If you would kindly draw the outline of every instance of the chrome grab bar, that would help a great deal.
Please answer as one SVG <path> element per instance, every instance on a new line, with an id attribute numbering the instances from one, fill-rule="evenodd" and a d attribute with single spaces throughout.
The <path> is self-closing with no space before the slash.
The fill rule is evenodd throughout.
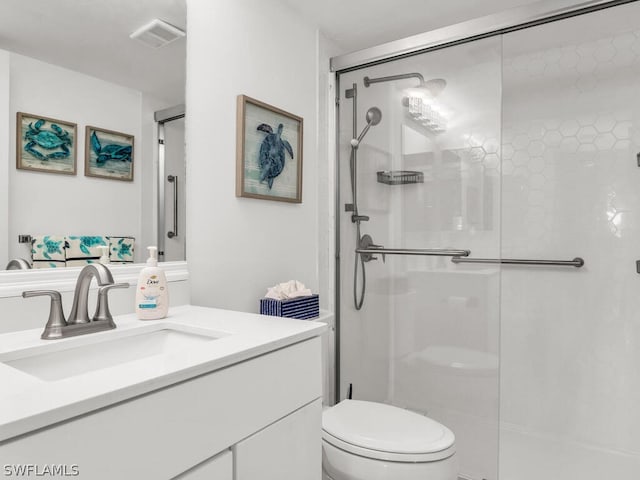
<path id="1" fill-rule="evenodd" d="M 441 256 L 464 257 L 470 255 L 470 250 L 452 249 L 399 249 L 379 247 L 370 247 L 366 248 L 358 248 L 354 251 L 359 254 L 373 254 L 396 255 L 411 255 L 434 256 Z"/>
<path id="2" fill-rule="evenodd" d="M 170 174 L 167 178 L 168 182 L 173 183 L 173 189 L 174 199 L 173 203 L 174 208 L 173 217 L 173 230 L 168 232 L 167 235 L 170 239 L 178 236 L 178 177 Z"/>
<path id="3" fill-rule="evenodd" d="M 451 260 L 455 264 L 462 263 L 493 264 L 522 265 L 554 266 L 572 266 L 578 268 L 583 267 L 585 263 L 583 258 L 577 257 L 572 260 L 543 260 L 521 259 L 509 259 L 505 258 L 501 259 L 487 258 L 461 258 L 458 256 L 454 256 Z"/>

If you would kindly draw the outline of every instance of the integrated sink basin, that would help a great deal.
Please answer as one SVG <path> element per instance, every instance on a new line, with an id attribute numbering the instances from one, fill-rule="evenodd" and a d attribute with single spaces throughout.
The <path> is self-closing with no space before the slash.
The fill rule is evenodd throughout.
<path id="1" fill-rule="evenodd" d="M 54 341 L 49 344 L 31 348 L 23 351 L 0 356 L 1 363 L 44 381 L 55 381 L 135 361 L 153 356 L 187 351 L 204 346 L 229 334 L 190 327 L 183 325 L 157 324 L 124 331 L 113 330 L 108 332 L 89 335 L 82 339 L 78 337 L 64 341 Z"/>

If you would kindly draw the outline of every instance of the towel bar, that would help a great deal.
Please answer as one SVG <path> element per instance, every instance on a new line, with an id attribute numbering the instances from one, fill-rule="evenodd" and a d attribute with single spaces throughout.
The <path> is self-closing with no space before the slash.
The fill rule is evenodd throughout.
<path id="1" fill-rule="evenodd" d="M 458 256 L 455 256 L 450 260 L 454 263 L 469 263 L 492 264 L 523 265 L 555 266 L 572 266 L 578 268 L 583 267 L 585 262 L 581 257 L 577 257 L 572 260 L 543 260 L 521 259 L 510 259 L 502 258 L 504 259 L 482 258 L 462 258 Z"/>
<path id="2" fill-rule="evenodd" d="M 450 256 L 455 258 L 468 256 L 471 252 L 468 250 L 452 249 L 397 249 L 371 246 L 367 248 L 357 248 L 355 253 L 364 254 L 402 255 L 411 255 L 434 256 Z"/>

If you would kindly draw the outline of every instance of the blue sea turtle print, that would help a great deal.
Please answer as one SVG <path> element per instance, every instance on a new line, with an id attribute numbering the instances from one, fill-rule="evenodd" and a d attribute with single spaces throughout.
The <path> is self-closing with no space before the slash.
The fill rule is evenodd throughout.
<path id="1" fill-rule="evenodd" d="M 130 260 L 133 254 L 132 247 L 131 243 L 126 243 L 124 238 L 118 240 L 116 245 L 112 246 L 112 251 L 117 254 L 117 257 L 121 260 Z"/>
<path id="2" fill-rule="evenodd" d="M 95 131 L 91 135 L 90 141 L 92 151 L 96 154 L 96 162 L 99 166 L 109 160 L 132 161 L 132 146 L 128 145 L 110 144 L 102 145 Z"/>
<path id="3" fill-rule="evenodd" d="M 61 245 L 64 241 L 57 241 L 52 239 L 48 236 L 44 236 L 42 242 L 44 243 L 37 244 L 36 247 L 43 250 L 43 255 L 45 259 L 51 259 L 50 254 L 63 254 Z M 32 248 L 32 253 L 36 255 L 36 250 Z"/>
<path id="4" fill-rule="evenodd" d="M 50 124 L 51 129 L 42 129 L 45 123 L 45 119 L 39 119 L 34 123 L 30 123 L 24 135 L 24 139 L 28 142 L 24 146 L 24 150 L 40 160 L 61 159 L 69 157 L 71 153 L 70 147 L 73 145 L 73 139 L 70 134 L 55 123 Z"/>
<path id="5" fill-rule="evenodd" d="M 264 132 L 267 134 L 262 143 L 260 148 L 258 162 L 260 170 L 260 175 L 259 179 L 260 183 L 267 182 L 269 190 L 271 189 L 275 178 L 281 174 L 285 165 L 286 151 L 293 160 L 293 150 L 289 142 L 282 138 L 283 124 L 279 124 L 275 134 L 271 126 L 263 123 L 258 126 L 257 130 Z"/>
<path id="6" fill-rule="evenodd" d="M 80 246 L 79 247 L 81 251 L 86 255 L 91 255 L 89 248 L 100 245 L 106 245 L 104 238 L 100 236 L 79 236 L 81 237 L 70 236 L 69 239 L 74 240 L 79 238 L 80 242 Z"/>

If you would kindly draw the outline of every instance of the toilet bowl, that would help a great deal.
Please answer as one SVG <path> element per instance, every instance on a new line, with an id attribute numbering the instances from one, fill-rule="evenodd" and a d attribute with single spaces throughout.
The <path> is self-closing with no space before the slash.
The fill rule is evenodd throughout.
<path id="1" fill-rule="evenodd" d="M 458 468 L 455 452 L 455 436 L 447 427 L 431 419 L 413 412 L 389 405 L 373 402 L 354 400 L 345 400 L 323 412 L 323 480 L 457 480 Z"/>

